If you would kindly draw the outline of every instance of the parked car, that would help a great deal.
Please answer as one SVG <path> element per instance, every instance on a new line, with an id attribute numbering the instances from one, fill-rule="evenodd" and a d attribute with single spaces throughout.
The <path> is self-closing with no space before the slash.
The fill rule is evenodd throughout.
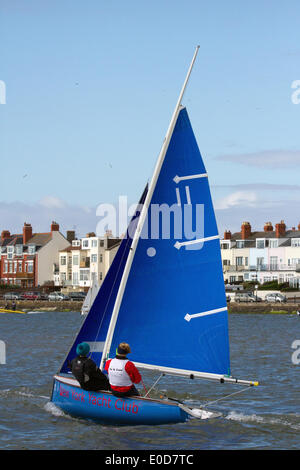
<path id="1" fill-rule="evenodd" d="M 23 300 L 37 300 L 39 296 L 39 294 L 35 292 L 26 292 L 22 293 L 20 298 Z"/>
<path id="2" fill-rule="evenodd" d="M 65 295 L 61 293 L 55 292 L 52 293 L 48 295 L 48 300 L 51 301 L 57 301 L 70 300 L 70 297 Z"/>
<path id="3" fill-rule="evenodd" d="M 261 298 L 251 293 L 237 293 L 235 296 L 235 302 L 261 302 L 262 300 Z"/>
<path id="4" fill-rule="evenodd" d="M 3 298 L 6 300 L 17 300 L 21 298 L 19 294 L 14 293 L 10 292 L 11 293 L 7 293 L 3 295 Z"/>
<path id="5" fill-rule="evenodd" d="M 279 302 L 283 302 L 283 303 L 287 301 L 286 295 L 285 297 L 284 295 L 277 293 L 271 293 L 273 294 L 268 294 L 265 298 L 266 301 L 269 302 L 275 302 L 273 303 Z"/>
<path id="6" fill-rule="evenodd" d="M 84 292 L 73 292 L 69 293 L 69 296 L 71 300 L 76 301 L 76 300 L 80 301 L 85 299 L 86 295 Z"/>

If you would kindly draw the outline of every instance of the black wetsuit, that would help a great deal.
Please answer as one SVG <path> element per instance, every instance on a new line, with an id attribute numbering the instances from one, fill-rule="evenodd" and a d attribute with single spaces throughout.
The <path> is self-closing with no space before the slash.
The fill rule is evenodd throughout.
<path id="1" fill-rule="evenodd" d="M 93 360 L 84 356 L 76 356 L 70 363 L 70 368 L 74 376 L 79 382 L 81 387 L 85 390 L 93 391 L 102 390 L 110 390 L 109 382 L 107 378 L 98 368 Z"/>

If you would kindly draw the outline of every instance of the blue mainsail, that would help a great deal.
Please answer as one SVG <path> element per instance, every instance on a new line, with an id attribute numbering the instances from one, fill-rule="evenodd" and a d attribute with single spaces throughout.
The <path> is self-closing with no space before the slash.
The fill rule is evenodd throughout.
<path id="1" fill-rule="evenodd" d="M 130 249 L 140 213 L 140 207 L 144 202 L 147 192 L 147 186 L 146 186 L 136 211 L 130 222 L 126 235 L 123 239 L 111 265 L 105 277 L 93 304 L 79 332 L 76 337 L 72 346 L 60 370 L 61 374 L 71 372 L 67 363 L 76 356 L 76 348 L 79 343 L 86 342 L 90 344 L 91 350 L 90 356 L 99 366 L 102 356 L 103 346 L 105 342 L 108 329 L 116 297 L 128 255 Z"/>
<path id="2" fill-rule="evenodd" d="M 196 371 L 214 374 L 230 374 L 230 366 L 227 311 L 218 231 L 205 167 L 185 108 L 181 108 L 169 144 L 152 197 L 142 234 L 139 239 L 125 287 L 113 335 L 110 351 L 110 358 L 114 353 L 117 346 L 121 341 L 129 342 L 132 350 L 131 359 L 140 366 L 183 371 L 186 376 Z"/>

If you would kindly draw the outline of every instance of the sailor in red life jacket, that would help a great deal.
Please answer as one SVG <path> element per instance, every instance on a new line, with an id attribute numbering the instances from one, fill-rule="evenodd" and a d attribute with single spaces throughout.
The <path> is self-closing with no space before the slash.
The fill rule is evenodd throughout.
<path id="1" fill-rule="evenodd" d="M 141 379 L 141 376 L 138 370 L 132 362 L 127 359 L 126 355 L 131 352 L 130 346 L 126 343 L 120 343 L 117 349 L 116 353 L 116 357 L 107 361 L 105 365 L 105 369 L 108 373 L 109 382 L 113 395 L 120 397 L 136 395 L 139 395 L 138 391 L 134 385 L 140 383 Z"/>

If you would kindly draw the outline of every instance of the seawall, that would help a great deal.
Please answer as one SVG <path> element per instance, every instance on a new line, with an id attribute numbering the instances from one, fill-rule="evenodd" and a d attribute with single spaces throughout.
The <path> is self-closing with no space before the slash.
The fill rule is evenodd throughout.
<path id="1" fill-rule="evenodd" d="M 300 304 L 294 303 L 271 303 L 263 302 L 255 303 L 250 302 L 240 303 L 230 302 L 228 305 L 228 313 L 242 313 L 279 314 L 277 313 L 286 314 L 296 314 L 296 310 L 300 309 Z"/>
<path id="2" fill-rule="evenodd" d="M 55 301 L 33 300 L 16 300 L 16 310 L 27 310 L 64 311 L 72 311 L 77 312 L 81 311 L 83 301 Z M 0 300 L 0 307 L 4 308 L 7 303 L 11 307 L 13 301 Z"/>

